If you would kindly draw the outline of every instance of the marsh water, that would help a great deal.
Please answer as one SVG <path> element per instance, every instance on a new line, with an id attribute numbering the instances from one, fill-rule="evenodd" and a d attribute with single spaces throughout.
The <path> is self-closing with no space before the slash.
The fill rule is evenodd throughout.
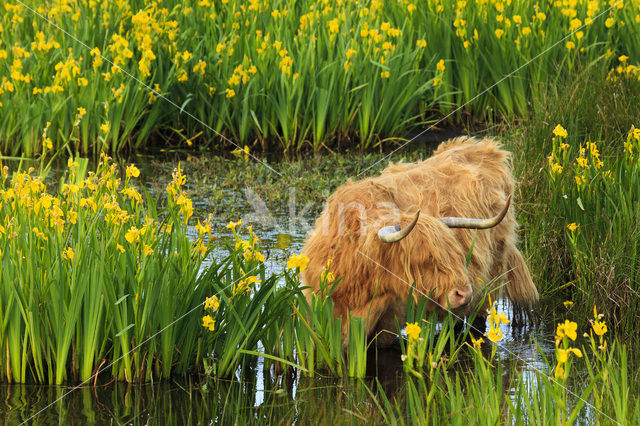
<path id="1" fill-rule="evenodd" d="M 263 371 L 262 360 L 257 359 L 251 367 L 238 372 L 236 377 L 227 381 L 214 381 L 193 377 L 188 381 L 175 381 L 137 385 L 96 381 L 95 386 L 73 387 L 59 387 L 28 385 L 0 385 L 0 423 L 7 424 L 148 424 L 263 423 L 309 423 L 320 418 L 326 423 L 352 423 L 369 422 L 375 415 L 376 407 L 372 400 L 374 394 L 383 391 L 390 400 L 394 397 L 403 398 L 403 370 L 399 346 L 391 349 L 370 348 L 366 380 L 323 378 L 308 379 L 294 374 L 274 375 L 272 371 Z M 271 207 L 249 190 L 224 192 L 213 202 L 201 187 L 193 186 L 190 192 L 194 194 L 194 208 L 202 219 L 212 210 L 212 203 L 216 202 L 215 231 L 218 235 L 230 235 L 225 226 L 229 220 L 243 219 L 243 225 L 252 225 L 261 242 L 268 268 L 274 272 L 281 270 L 291 252 L 300 253 L 306 235 L 322 205 L 299 206 L 292 200 Z M 504 339 L 498 343 L 499 362 L 504 363 L 504 372 L 523 371 L 522 380 L 530 380 L 538 373 L 549 374 L 544 357 L 553 357 L 555 325 L 566 312 L 561 300 L 546 300 L 536 312 L 537 318 L 503 326 Z M 164 187 L 170 178 L 170 173 L 160 174 L 154 167 L 146 170 L 146 176 L 162 176 L 163 182 L 149 180 L 144 184 L 151 192 Z M 512 318 L 513 314 L 510 303 L 501 301 L 499 308 Z M 505 376 L 505 392 L 514 391 L 512 380 Z M 169 171 L 175 163 L 162 163 L 162 168 Z M 219 200 L 228 200 L 226 205 Z"/>

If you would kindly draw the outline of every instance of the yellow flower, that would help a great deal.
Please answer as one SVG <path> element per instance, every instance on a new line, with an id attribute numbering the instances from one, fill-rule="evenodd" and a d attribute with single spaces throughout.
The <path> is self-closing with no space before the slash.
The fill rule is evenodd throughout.
<path id="1" fill-rule="evenodd" d="M 571 224 L 567 225 L 567 229 L 572 232 L 576 230 L 579 226 L 578 224 L 574 223 L 569 223 Z"/>
<path id="2" fill-rule="evenodd" d="M 474 347 L 480 348 L 482 344 L 483 343 L 485 342 L 483 338 L 475 339 L 473 336 L 471 337 L 472 341 Z"/>
<path id="3" fill-rule="evenodd" d="M 304 255 L 302 253 L 299 255 L 292 254 L 289 259 L 286 265 L 288 269 L 293 269 L 297 267 L 302 271 L 306 268 L 309 261 L 309 258 Z"/>
<path id="4" fill-rule="evenodd" d="M 573 302 L 571 301 L 566 301 L 562 303 L 564 304 L 562 305 L 564 305 L 566 309 L 567 308 L 571 307 L 573 304 Z"/>
<path id="5" fill-rule="evenodd" d="M 556 341 L 561 340 L 565 335 L 571 339 L 571 340 L 575 340 L 577 337 L 577 323 L 567 320 L 562 324 L 558 324 L 557 328 L 556 337 Z"/>
<path id="6" fill-rule="evenodd" d="M 74 256 L 74 252 L 72 248 L 70 247 L 64 250 L 63 249 L 62 255 L 63 259 L 67 259 L 71 261 L 72 261 Z"/>
<path id="7" fill-rule="evenodd" d="M 237 157 L 244 157 L 245 160 L 247 160 L 249 156 L 250 150 L 248 146 L 244 144 L 244 149 L 239 147 L 230 152 Z"/>
<path id="8" fill-rule="evenodd" d="M 427 44 L 426 41 L 427 40 L 421 39 L 416 42 L 417 47 L 420 48 L 425 48 Z"/>
<path id="9" fill-rule="evenodd" d="M 251 284 L 256 283 L 262 282 L 255 276 L 250 276 L 237 283 L 237 285 L 234 285 L 233 292 L 233 296 L 246 293 L 247 294 L 251 292 Z"/>
<path id="10" fill-rule="evenodd" d="M 558 363 L 564 363 L 568 360 L 570 352 L 569 350 L 561 349 L 557 349 L 557 357 Z"/>
<path id="11" fill-rule="evenodd" d="M 420 337 L 421 328 L 416 322 L 414 323 L 407 323 L 406 330 L 405 329 L 407 336 L 411 339 L 416 340 Z"/>
<path id="12" fill-rule="evenodd" d="M 437 63 L 436 68 L 437 72 L 439 73 L 443 73 L 445 70 L 445 64 L 443 59 L 442 59 Z"/>
<path id="13" fill-rule="evenodd" d="M 226 95 L 227 98 L 231 98 L 235 96 L 235 94 L 236 94 L 234 90 L 230 88 L 225 89 Z"/>
<path id="14" fill-rule="evenodd" d="M 135 177 L 136 178 L 140 175 L 140 171 L 139 170 L 135 165 L 131 164 L 126 169 L 126 174 L 127 178 L 131 177 Z"/>
<path id="15" fill-rule="evenodd" d="M 205 73 L 206 65 L 207 65 L 205 61 L 200 60 L 197 62 L 199 63 L 194 66 L 192 71 L 195 73 L 199 73 L 198 72 L 202 75 L 206 74 Z"/>
<path id="16" fill-rule="evenodd" d="M 594 332 L 599 336 L 603 336 L 608 330 L 606 325 L 604 321 L 594 321 L 593 325 L 592 326 Z"/>
<path id="17" fill-rule="evenodd" d="M 569 50 L 573 49 L 574 47 L 575 49 L 575 43 L 571 41 L 568 41 L 566 44 L 566 48 Z"/>
<path id="18" fill-rule="evenodd" d="M 200 254 L 203 258 L 206 254 L 207 250 L 207 246 L 200 240 L 198 240 L 198 242 L 194 245 L 194 249 L 200 252 Z"/>
<path id="19" fill-rule="evenodd" d="M 510 321 L 506 315 L 505 316 L 504 312 L 500 312 L 500 313 L 493 316 L 494 324 L 495 322 L 496 326 L 500 325 L 502 323 L 506 324 L 510 323 Z"/>
<path id="20" fill-rule="evenodd" d="M 259 283 L 262 281 L 256 277 L 258 276 L 250 276 L 246 278 L 245 279 L 245 280 L 248 284 Z"/>
<path id="21" fill-rule="evenodd" d="M 235 228 L 240 225 L 241 225 L 242 221 L 241 219 L 236 222 L 228 222 L 230 223 L 226 225 L 226 228 L 230 229 L 233 231 L 235 231 Z"/>
<path id="22" fill-rule="evenodd" d="M 486 335 L 489 339 L 490 340 L 495 343 L 499 341 L 503 338 L 503 335 L 500 328 L 494 328 L 489 331 Z"/>
<path id="23" fill-rule="evenodd" d="M 209 315 L 207 315 L 202 318 L 203 321 L 202 326 L 209 329 L 210 331 L 214 331 L 215 329 L 215 322 L 211 316 Z"/>
<path id="24" fill-rule="evenodd" d="M 204 309 L 213 309 L 213 311 L 217 311 L 220 305 L 220 303 L 219 299 L 216 295 L 212 295 L 214 296 L 208 297 L 205 301 Z"/>
<path id="25" fill-rule="evenodd" d="M 614 25 L 615 21 L 616 20 L 612 17 L 608 17 L 605 22 L 605 26 L 608 28 L 610 28 Z"/>
<path id="26" fill-rule="evenodd" d="M 139 240 L 140 232 L 135 226 L 133 226 L 126 232 L 125 237 L 125 239 L 131 244 L 138 241 Z"/>
<path id="27" fill-rule="evenodd" d="M 200 236 L 201 235 L 207 234 L 211 232 L 211 226 L 209 222 L 205 222 L 205 226 L 201 224 L 199 218 L 195 227 L 195 228 Z"/>
<path id="28" fill-rule="evenodd" d="M 575 18 L 570 21 L 570 28 L 571 30 L 575 30 L 579 28 L 582 24 L 581 20 L 576 18 Z"/>
<path id="29" fill-rule="evenodd" d="M 123 252 L 125 251 L 122 245 L 118 244 L 117 243 L 116 247 L 121 253 L 125 253 Z"/>
<path id="30" fill-rule="evenodd" d="M 570 354 L 572 353 L 576 356 L 580 358 L 583 356 L 581 351 L 579 349 L 570 347 L 566 349 L 564 349 L 558 348 L 556 353 L 558 362 L 558 364 L 562 364 L 568 361 Z"/>
<path id="31" fill-rule="evenodd" d="M 243 257 L 247 260 L 256 260 L 260 262 L 264 262 L 265 258 L 261 253 L 257 251 L 252 249 L 253 250 L 248 250 L 243 253 Z"/>
<path id="32" fill-rule="evenodd" d="M 73 210 L 69 210 L 67 213 L 67 220 L 72 224 L 76 224 L 77 222 L 77 218 L 78 214 L 77 212 Z"/>
<path id="33" fill-rule="evenodd" d="M 79 167 L 79 163 L 72 158 L 69 158 L 67 162 L 67 165 L 69 169 L 73 168 L 77 168 Z"/>
<path id="34" fill-rule="evenodd" d="M 555 135 L 564 138 L 566 138 L 568 135 L 567 131 L 559 124 L 554 128 L 553 133 Z"/>
<path id="35" fill-rule="evenodd" d="M 388 79 L 390 76 L 390 72 L 388 71 L 381 71 L 380 75 L 382 79 Z"/>
<path id="36" fill-rule="evenodd" d="M 237 240 L 236 238 L 235 249 L 238 250 L 236 249 L 241 248 L 245 251 L 251 248 L 251 243 L 242 239 L 238 238 Z M 229 227 L 229 225 L 226 226 Z M 232 224 L 231 222 L 230 225 Z"/>
<path id="37" fill-rule="evenodd" d="M 553 174 L 558 173 L 556 174 L 561 174 L 563 170 L 562 166 L 560 164 L 556 163 L 554 163 L 552 167 L 551 172 Z"/>
<path id="38" fill-rule="evenodd" d="M 504 33 L 504 30 L 500 29 L 496 29 L 495 32 L 495 36 L 499 39 L 501 38 Z"/>

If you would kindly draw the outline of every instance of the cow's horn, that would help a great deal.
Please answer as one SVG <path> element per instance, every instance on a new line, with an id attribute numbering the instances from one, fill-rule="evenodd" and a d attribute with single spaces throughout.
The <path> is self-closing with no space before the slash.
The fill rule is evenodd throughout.
<path id="1" fill-rule="evenodd" d="M 506 214 L 510 205 L 511 196 L 510 194 L 503 209 L 499 214 L 491 218 L 485 219 L 468 218 L 458 217 L 440 217 L 439 219 L 450 228 L 461 228 L 484 229 L 494 227 L 500 223 Z"/>
<path id="2" fill-rule="evenodd" d="M 400 228 L 400 225 L 382 227 L 378 231 L 378 237 L 384 242 L 390 243 L 397 242 L 401 240 L 405 237 L 412 231 L 416 224 L 418 220 L 420 214 L 420 210 L 418 210 L 414 219 L 411 223 L 404 228 Z"/>

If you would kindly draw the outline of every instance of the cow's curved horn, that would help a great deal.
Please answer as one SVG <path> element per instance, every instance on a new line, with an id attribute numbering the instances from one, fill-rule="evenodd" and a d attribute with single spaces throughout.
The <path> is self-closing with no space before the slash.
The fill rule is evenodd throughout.
<path id="1" fill-rule="evenodd" d="M 491 218 L 486 219 L 482 219 L 458 217 L 440 217 L 439 219 L 450 228 L 460 228 L 483 229 L 494 227 L 500 223 L 506 214 L 510 205 L 511 196 L 510 194 L 503 209 L 499 214 Z"/>
<path id="2" fill-rule="evenodd" d="M 384 242 L 390 243 L 397 242 L 401 240 L 405 237 L 412 231 L 416 224 L 418 220 L 420 214 L 420 210 L 418 210 L 414 219 L 411 223 L 404 228 L 400 228 L 400 225 L 382 227 L 378 231 L 378 237 Z"/>

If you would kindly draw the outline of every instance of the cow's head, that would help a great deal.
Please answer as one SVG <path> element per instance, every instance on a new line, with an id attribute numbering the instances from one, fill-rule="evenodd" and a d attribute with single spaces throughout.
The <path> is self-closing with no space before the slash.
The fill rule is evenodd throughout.
<path id="1" fill-rule="evenodd" d="M 466 256 L 455 237 L 441 225 L 450 228 L 485 229 L 498 225 L 506 215 L 510 204 L 511 196 L 509 196 L 502 211 L 494 217 L 486 219 L 455 217 L 423 218 L 419 228 L 420 238 L 412 238 L 412 242 L 406 241 L 403 245 L 403 256 L 414 264 L 408 267 L 414 271 L 408 274 L 421 283 L 421 288 L 417 288 L 418 292 L 431 298 L 434 303 L 443 309 L 462 310 L 472 301 L 473 291 L 465 265 Z M 419 209 L 412 222 L 405 227 L 395 226 L 385 226 L 378 230 L 378 238 L 385 243 L 395 244 L 407 237 L 415 228 L 420 218 Z"/>

